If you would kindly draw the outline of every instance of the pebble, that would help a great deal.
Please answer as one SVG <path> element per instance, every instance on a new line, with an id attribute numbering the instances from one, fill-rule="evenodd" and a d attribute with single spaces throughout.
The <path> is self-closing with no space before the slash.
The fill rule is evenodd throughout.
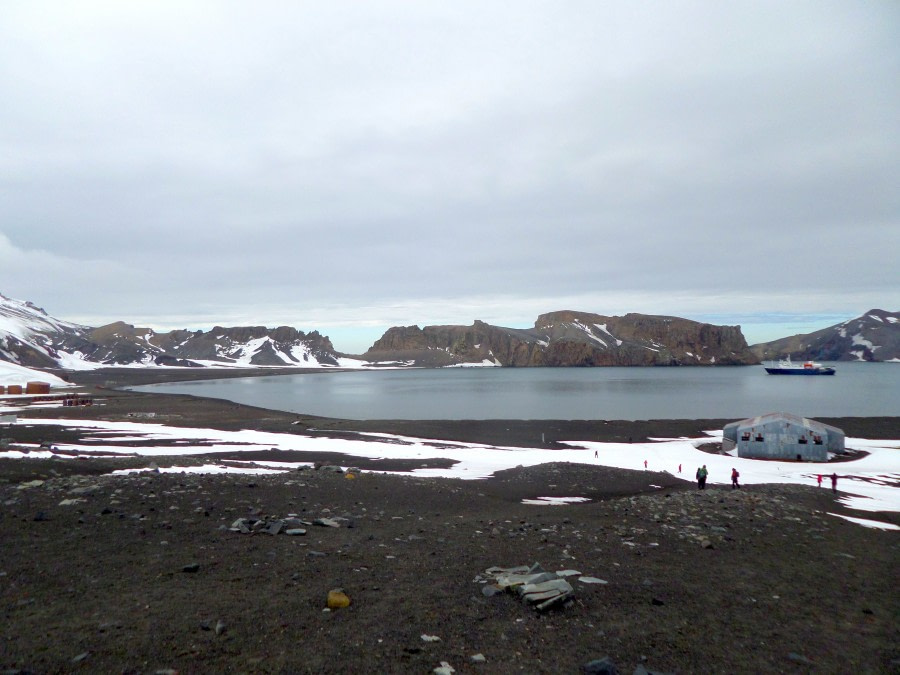
<path id="1" fill-rule="evenodd" d="M 58 503 L 59 506 L 71 506 L 85 501 L 84 499 L 74 498 L 69 499 L 64 499 Z"/>
<path id="2" fill-rule="evenodd" d="M 25 482 L 18 485 L 17 488 L 19 490 L 29 489 L 29 488 L 42 486 L 45 482 L 42 480 L 36 479 L 31 481 Z"/>

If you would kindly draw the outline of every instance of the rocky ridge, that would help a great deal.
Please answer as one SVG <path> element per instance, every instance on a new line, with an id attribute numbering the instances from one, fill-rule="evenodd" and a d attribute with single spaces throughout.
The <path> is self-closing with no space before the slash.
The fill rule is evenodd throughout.
<path id="1" fill-rule="evenodd" d="M 620 317 L 573 311 L 558 311 L 540 315 L 531 329 L 515 329 L 494 326 L 477 320 L 470 326 L 412 326 L 391 328 L 363 355 L 370 360 L 408 360 L 420 365 L 445 365 L 480 363 L 517 367 L 540 366 L 615 366 L 734 365 L 757 364 L 758 360 L 748 347 L 739 326 L 718 326 L 675 317 L 630 313 Z"/>
<path id="2" fill-rule="evenodd" d="M 200 367 L 209 365 L 280 366 L 308 367 L 337 366 L 339 357 L 328 337 L 314 331 L 308 334 L 288 326 L 273 328 L 258 326 L 229 328 L 217 326 L 208 331 L 175 330 L 161 333 L 149 328 L 136 327 L 121 321 L 98 327 L 89 327 L 55 319 L 33 304 L 0 296 L 0 337 L 0 359 L 31 368 L 61 368 L 82 369 L 86 367 L 131 365 Z"/>
<path id="3" fill-rule="evenodd" d="M 812 333 L 792 336 L 769 342 L 752 345 L 751 350 L 760 360 L 791 358 L 797 360 L 840 361 L 885 361 L 900 360 L 900 312 L 891 312 L 879 309 L 872 309 L 858 317 Z"/>

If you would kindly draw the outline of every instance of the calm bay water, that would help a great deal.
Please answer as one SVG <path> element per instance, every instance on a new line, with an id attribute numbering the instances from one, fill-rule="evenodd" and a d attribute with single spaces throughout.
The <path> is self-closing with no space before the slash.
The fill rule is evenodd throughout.
<path id="1" fill-rule="evenodd" d="M 654 419 L 744 418 L 777 410 L 811 417 L 900 416 L 900 364 L 836 363 L 836 376 L 770 376 L 759 366 L 740 367 L 574 368 L 481 368 L 330 372 L 147 385 L 134 390 L 220 398 L 260 407 L 336 418 L 357 419 Z"/>

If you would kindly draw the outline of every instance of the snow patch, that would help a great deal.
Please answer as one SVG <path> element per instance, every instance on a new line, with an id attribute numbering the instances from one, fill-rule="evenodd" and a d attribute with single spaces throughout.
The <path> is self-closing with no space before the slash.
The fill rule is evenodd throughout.
<path id="1" fill-rule="evenodd" d="M 607 328 L 607 324 L 594 324 L 594 326 L 600 330 L 605 333 L 616 342 L 616 346 L 621 346 L 622 340 L 617 339 L 612 334 Z"/>
<path id="2" fill-rule="evenodd" d="M 900 526 L 889 523 L 853 517 L 835 513 L 828 512 L 828 515 L 835 516 L 863 526 L 876 529 L 900 531 Z"/>
<path id="3" fill-rule="evenodd" d="M 505 469 L 534 466 L 551 462 L 569 462 L 643 471 L 645 459 L 651 470 L 662 471 L 687 482 L 693 482 L 694 468 L 707 464 L 710 485 L 729 485 L 731 468 L 737 468 L 745 485 L 774 483 L 816 486 L 816 476 L 839 471 L 839 498 L 848 509 L 900 512 L 900 440 L 874 440 L 846 438 L 847 447 L 868 452 L 866 456 L 836 465 L 825 463 L 765 461 L 711 454 L 699 450 L 697 446 L 722 437 L 722 431 L 707 431 L 704 438 L 654 439 L 644 443 L 565 442 L 567 449 L 549 450 L 442 441 L 384 434 L 361 434 L 369 439 L 314 437 L 249 430 L 235 431 L 174 427 L 159 424 L 95 420 L 47 419 L 29 419 L 16 422 L 27 426 L 55 425 L 93 431 L 100 444 L 56 444 L 58 450 L 78 453 L 86 457 L 99 452 L 130 456 L 208 455 L 213 453 L 269 450 L 274 449 L 297 452 L 337 453 L 375 459 L 424 459 L 439 456 L 451 460 L 452 466 L 440 469 L 424 468 L 411 471 L 414 476 L 483 479 Z M 298 457 L 294 455 L 291 462 L 252 462 L 247 466 L 276 470 L 296 468 Z M 16 449 L 0 452 L 3 458 L 48 457 L 53 453 L 36 450 L 26 455 Z M 130 438 L 140 437 L 152 442 L 145 446 L 128 446 L 111 432 Z"/>
<path id="4" fill-rule="evenodd" d="M 54 375 L 8 362 L 4 361 L 0 361 L 0 384 L 8 385 L 13 384 L 18 384 L 24 386 L 30 381 L 41 381 L 49 383 L 52 388 L 71 387 L 71 384 Z"/>
<path id="5" fill-rule="evenodd" d="M 539 497 L 532 499 L 523 499 L 520 503 L 530 505 L 548 505 L 552 506 L 583 502 L 589 502 L 590 498 L 580 497 Z"/>

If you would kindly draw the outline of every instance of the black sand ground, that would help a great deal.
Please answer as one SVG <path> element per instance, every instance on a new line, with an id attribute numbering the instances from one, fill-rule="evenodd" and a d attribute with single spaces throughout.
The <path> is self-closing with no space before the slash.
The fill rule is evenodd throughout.
<path id="1" fill-rule="evenodd" d="M 430 672 L 444 660 L 461 673 L 578 673 L 582 664 L 607 655 L 626 673 L 640 666 L 664 672 L 900 672 L 899 534 L 859 527 L 829 513 L 868 517 L 900 524 L 897 514 L 863 514 L 843 509 L 828 489 L 797 486 L 752 486 L 736 492 L 717 484 L 700 493 L 663 474 L 562 463 L 507 471 L 481 482 L 365 474 L 352 481 L 338 474 L 309 471 L 268 477 L 171 474 L 101 475 L 124 461 L 116 460 L 0 460 L 0 672 L 210 672 Z M 621 422 L 604 421 L 356 422 L 299 416 L 204 399 L 129 393 L 97 388 L 98 406 L 28 411 L 5 435 L 14 442 L 70 441 L 71 430 L 27 426 L 28 415 L 161 421 L 167 424 L 310 434 L 379 431 L 440 439 L 552 448 L 561 440 L 619 440 L 687 436 L 721 426 L 724 420 Z M 568 606 L 541 615 L 509 595 L 485 597 L 474 579 L 488 567 L 536 563 L 550 570 L 571 569 L 609 581 L 604 586 L 575 583 L 576 599 Z M 293 512 L 306 521 L 325 516 L 344 517 L 339 528 L 309 526 L 303 536 L 234 533 L 227 529 L 237 517 L 283 517 Z M 831 419 L 851 436 L 900 439 L 900 418 Z M 521 499 L 549 495 L 588 497 L 589 504 L 531 507 Z M 131 373 L 80 374 L 94 387 L 136 383 Z M 324 612 L 328 590 L 343 587 L 352 602 L 347 608 Z M 469 661 L 477 652 L 486 658 L 480 665 Z"/>

